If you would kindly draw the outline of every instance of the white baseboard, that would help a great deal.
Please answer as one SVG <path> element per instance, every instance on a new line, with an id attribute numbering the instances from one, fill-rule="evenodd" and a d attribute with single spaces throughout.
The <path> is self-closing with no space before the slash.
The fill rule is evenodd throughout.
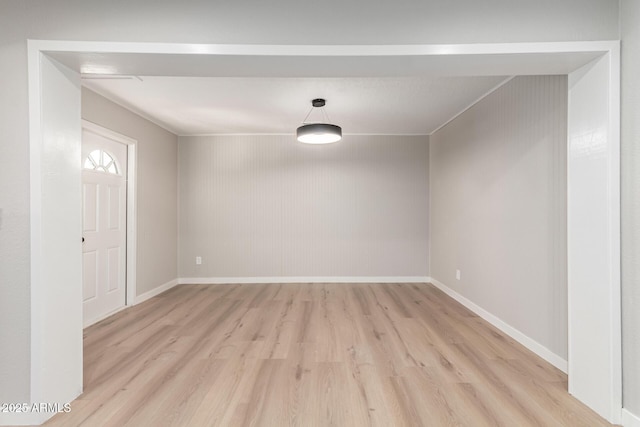
<path id="1" fill-rule="evenodd" d="M 126 305 L 119 308 L 115 310 L 92 320 L 86 323 L 83 323 L 83 328 L 86 328 L 107 318 L 113 315 L 134 305 L 136 305 L 156 296 L 172 288 L 178 284 L 178 279 L 174 279 L 159 286 L 135 298 L 133 304 Z"/>
<path id="2" fill-rule="evenodd" d="M 156 296 L 174 287 L 179 284 L 179 279 L 174 279 L 140 295 L 136 296 L 134 302 L 134 306 Z"/>
<path id="3" fill-rule="evenodd" d="M 640 427 L 640 416 L 638 416 L 623 408 L 622 411 L 622 425 L 625 427 Z"/>
<path id="4" fill-rule="evenodd" d="M 542 358 L 565 373 L 568 371 L 568 361 L 554 353 L 544 346 L 508 324 L 496 316 L 490 313 L 458 293 L 444 284 L 435 279 L 430 278 L 430 282 L 435 286 L 476 314 Z"/>
<path id="5" fill-rule="evenodd" d="M 428 276 L 366 277 L 349 276 L 345 277 L 313 277 L 306 276 L 302 277 L 212 277 L 182 278 L 178 279 L 178 284 L 247 284 L 270 283 L 425 283 L 429 281 Z"/>

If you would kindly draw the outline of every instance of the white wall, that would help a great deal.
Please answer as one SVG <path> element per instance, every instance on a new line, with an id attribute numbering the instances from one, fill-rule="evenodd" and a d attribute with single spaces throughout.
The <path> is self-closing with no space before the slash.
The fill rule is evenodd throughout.
<path id="1" fill-rule="evenodd" d="M 431 276 L 566 360 L 567 354 L 566 191 L 567 81 L 565 76 L 516 77 L 485 98 L 433 135 L 430 142 L 431 220 Z M 456 269 L 461 270 L 461 280 L 456 280 Z"/>
<path id="2" fill-rule="evenodd" d="M 0 5 L 0 61 L 3 77 L 0 81 L 0 140 L 0 344 L 0 402 L 28 402 L 30 398 L 30 363 L 31 359 L 30 342 L 30 254 L 29 163 L 28 116 L 26 33 L 20 26 L 25 25 L 22 16 L 15 16 L 19 8 L 17 4 L 6 5 L 14 13 L 4 14 L 5 4 Z"/>
<path id="3" fill-rule="evenodd" d="M 363 277 L 428 276 L 428 136 L 346 136 L 339 143 L 323 146 L 312 146 L 296 142 L 293 136 L 223 136 L 179 137 L 180 175 L 180 277 Z M 202 256 L 203 265 L 195 265 L 195 256 Z"/>
<path id="4" fill-rule="evenodd" d="M 74 1 L 66 0 L 2 0 L 1 14 L 10 14 L 9 28 L 16 28 L 17 19 L 24 20 L 28 38 L 88 40 L 169 41 L 211 43 L 320 44 L 392 44 L 559 41 L 582 40 L 609 40 L 618 38 L 618 3 L 610 0 L 540 0 L 533 2 L 515 2 L 511 0 L 487 0 L 480 2 L 472 0 L 445 0 L 384 2 L 327 0 L 321 5 L 293 0 L 281 0 L 277 2 L 214 2 L 203 0 L 191 0 L 187 4 L 170 0 L 130 0 L 118 7 L 114 3 L 95 0 Z"/>
<path id="5" fill-rule="evenodd" d="M 32 240 L 34 272 L 31 285 L 32 331 L 39 331 L 31 335 L 31 400 L 38 402 L 66 403 L 78 397 L 82 390 L 82 331 L 80 327 L 82 319 L 82 270 L 81 227 L 75 227 L 81 223 L 81 171 L 80 78 L 78 74 L 46 58 L 41 58 L 42 70 L 41 74 L 42 92 L 40 103 L 42 138 L 33 143 L 41 150 L 41 156 L 33 160 L 33 168 L 39 172 L 32 175 L 31 188 L 39 188 L 38 196 L 31 198 L 31 207 L 35 213 L 32 228 L 44 237 L 41 241 Z M 46 420 L 51 415 L 46 413 L 32 413 L 34 423 Z M 19 421 L 19 414 L 4 411 L 0 416 Z M 59 187 L 69 189 L 62 194 L 56 191 Z"/>
<path id="6" fill-rule="evenodd" d="M 86 88 L 82 88 L 82 118 L 129 137 L 137 140 L 137 258 L 136 293 L 140 295 L 177 278 L 177 158 L 178 154 L 177 137 L 173 134 Z"/>
<path id="7" fill-rule="evenodd" d="M 621 4 L 622 74 L 621 160 L 622 178 L 621 186 L 622 200 L 621 210 L 622 234 L 622 278 L 623 342 L 623 406 L 640 419 L 640 79 L 640 3 L 636 0 L 623 0 Z"/>
<path id="8" fill-rule="evenodd" d="M 30 293 L 28 104 L 26 39 L 46 39 L 226 43 L 340 44 L 347 43 L 455 43 L 618 39 L 618 2 L 614 0 L 547 0 L 529 3 L 498 0 L 479 2 L 474 0 L 418 2 L 414 1 L 373 3 L 363 0 L 348 3 L 332 0 L 319 10 L 316 5 L 292 0 L 284 0 L 277 3 L 253 3 L 249 9 L 243 2 L 190 2 L 187 8 L 183 3 L 166 0 L 155 2 L 152 8 L 147 1 L 136 0 L 117 7 L 111 2 L 92 0 L 79 1 L 57 0 L 3 0 L 0 4 L 0 61 L 3 78 L 0 82 L 0 206 L 0 390 L 0 401 L 28 401 L 30 390 Z M 327 13 L 331 27 L 308 25 L 309 10 L 314 12 L 317 22 L 326 22 L 320 14 Z M 622 234 L 637 235 L 638 226 L 627 223 Z M 636 108 L 640 102 L 631 97 L 626 108 Z M 335 15 L 336 6 L 342 13 Z"/>

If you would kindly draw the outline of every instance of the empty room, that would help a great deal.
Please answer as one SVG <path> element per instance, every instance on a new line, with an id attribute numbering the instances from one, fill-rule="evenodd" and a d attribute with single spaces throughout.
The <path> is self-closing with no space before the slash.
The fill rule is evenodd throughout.
<path id="1" fill-rule="evenodd" d="M 243 4 L 132 2 L 126 6 L 32 0 L 0 4 L 0 57 L 6 69 L 0 118 L 3 131 L 0 206 L 0 280 L 0 425 L 97 426 L 351 426 L 640 425 L 640 388 L 636 245 L 636 201 L 637 84 L 640 7 L 632 1 L 588 0 L 526 6 L 498 0 L 485 8 L 467 1 L 364 5 Z"/>

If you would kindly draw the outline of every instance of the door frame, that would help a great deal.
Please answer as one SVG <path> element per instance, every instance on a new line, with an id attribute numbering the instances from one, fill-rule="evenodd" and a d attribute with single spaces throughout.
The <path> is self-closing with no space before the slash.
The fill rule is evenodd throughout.
<path id="1" fill-rule="evenodd" d="M 137 140 L 119 133 L 82 118 L 82 129 L 83 129 L 125 145 L 127 149 L 127 169 L 126 188 L 127 192 L 126 203 L 126 280 L 125 304 L 123 308 L 135 305 L 136 289 L 136 280 L 137 216 L 137 162 L 136 158 L 137 148 Z M 106 315 L 111 316 L 113 312 Z"/>
<path id="2" fill-rule="evenodd" d="M 48 254 L 42 252 L 43 244 L 56 233 L 44 233 L 41 224 L 48 214 L 42 207 L 42 183 L 50 165 L 43 163 L 44 139 L 42 100 L 46 90 L 42 67 L 43 59 L 56 62 L 45 54 L 52 52 L 90 53 L 98 55 L 102 53 L 190 55 L 240 55 L 262 57 L 269 56 L 368 57 L 372 56 L 471 55 L 489 58 L 513 54 L 553 53 L 562 61 L 562 54 L 584 52 L 602 55 L 593 61 L 602 65 L 596 74 L 587 65 L 569 74 L 570 85 L 588 75 L 591 88 L 604 95 L 608 106 L 595 112 L 605 125 L 601 132 L 604 161 L 598 162 L 598 172 L 605 180 L 606 191 L 595 193 L 592 198 L 578 174 L 572 174 L 572 165 L 580 156 L 579 140 L 572 138 L 571 122 L 568 131 L 568 201 L 569 341 L 569 391 L 609 421 L 619 424 L 622 410 L 621 311 L 620 296 L 620 131 L 620 74 L 619 41 L 516 43 L 435 45 L 360 46 L 268 45 L 230 45 L 29 40 L 28 47 L 31 204 L 31 275 L 32 321 L 31 337 L 32 347 L 32 401 L 56 401 L 40 389 L 51 382 L 46 371 L 38 368 L 38 363 L 45 358 L 47 351 L 55 351 L 59 361 L 65 353 L 81 351 L 81 337 L 75 348 L 45 349 L 39 343 L 43 338 L 68 333 L 64 331 L 52 331 L 41 318 L 42 298 L 46 293 L 42 277 Z M 590 390 L 599 388 L 588 373 L 580 372 L 580 378 L 572 377 L 574 361 L 583 362 L 593 356 L 583 351 L 590 346 L 591 351 L 601 357 L 601 364 L 593 367 L 605 383 L 594 403 Z M 587 301 L 592 293 L 586 292 L 581 297 L 581 306 L 588 302 L 594 307 L 595 314 L 573 309 L 573 299 L 581 293 L 582 282 L 574 282 L 578 276 L 587 277 L 593 268 L 606 275 L 606 281 L 590 280 L 588 286 L 598 287 L 599 296 Z M 585 339 L 574 332 L 580 329 L 585 316 L 598 318 L 603 326 L 592 334 L 597 334 L 597 345 L 575 345 L 574 338 Z M 580 251 L 580 240 L 575 236 L 584 231 L 601 243 L 598 254 L 588 262 L 582 257 L 579 263 L 572 261 Z M 581 113 L 570 100 L 586 90 L 578 85 L 570 90 L 569 115 L 574 118 Z M 604 215 L 593 222 L 575 222 L 580 213 L 590 217 L 589 206 Z M 58 278 L 47 277 L 47 286 L 62 286 Z M 72 70 L 59 64 L 57 73 L 68 75 Z M 52 313 L 65 309 L 61 307 L 48 307 Z M 574 204 L 576 194 L 582 198 Z M 77 74 L 78 91 L 80 78 Z M 67 230 L 58 230 L 60 235 Z"/>

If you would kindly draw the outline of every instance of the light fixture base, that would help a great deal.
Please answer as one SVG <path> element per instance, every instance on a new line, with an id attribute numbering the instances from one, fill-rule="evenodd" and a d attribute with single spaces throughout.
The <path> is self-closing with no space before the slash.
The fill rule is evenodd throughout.
<path id="1" fill-rule="evenodd" d="M 315 107 L 324 107 L 326 103 L 325 99 L 319 98 L 312 100 L 312 106 Z"/>

